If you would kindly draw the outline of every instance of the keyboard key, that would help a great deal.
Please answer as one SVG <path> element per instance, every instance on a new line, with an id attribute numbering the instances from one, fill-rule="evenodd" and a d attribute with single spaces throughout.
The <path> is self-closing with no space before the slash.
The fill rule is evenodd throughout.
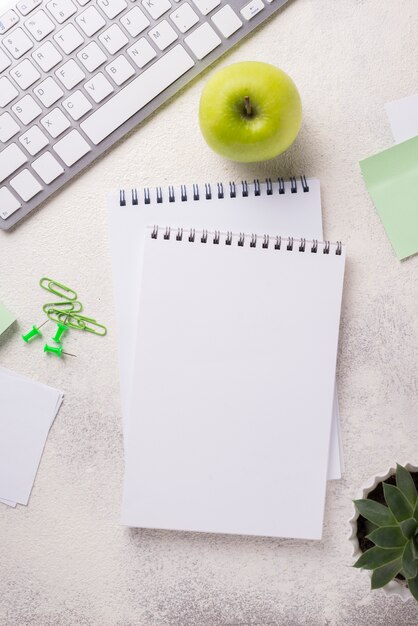
<path id="1" fill-rule="evenodd" d="M 143 12 L 139 9 L 140 8 L 136 6 L 130 10 L 130 11 L 120 18 L 120 22 L 131 36 L 135 37 L 139 34 L 149 26 L 150 22 Z"/>
<path id="2" fill-rule="evenodd" d="M 44 183 L 49 184 L 61 175 L 64 171 L 64 170 L 60 163 L 54 158 L 50 152 L 46 152 L 42 155 L 32 163 L 32 167 L 34 170 L 43 181 Z"/>
<path id="3" fill-rule="evenodd" d="M 7 178 L 12 174 L 22 165 L 27 162 L 27 158 L 21 149 L 14 143 L 12 143 L 0 152 L 0 182 L 4 181 Z"/>
<path id="4" fill-rule="evenodd" d="M 2 40 L 5 47 L 12 55 L 16 60 L 22 56 L 34 46 L 33 42 L 23 30 L 21 27 L 17 28 L 10 34 Z"/>
<path id="5" fill-rule="evenodd" d="M 161 16 L 172 8 L 169 0 L 142 0 L 142 5 L 147 11 L 153 19 L 159 19 Z"/>
<path id="6" fill-rule="evenodd" d="M 194 66 L 194 61 L 181 45 L 177 45 L 158 60 L 149 68 L 136 77 L 132 82 L 105 103 L 80 124 L 81 128 L 96 146 L 97 145 L 169 86 Z"/>
<path id="7" fill-rule="evenodd" d="M 92 109 L 92 105 L 83 93 L 79 90 L 76 90 L 71 96 L 64 100 L 62 104 L 63 108 L 67 111 L 74 120 L 78 120 L 89 111 Z"/>
<path id="8" fill-rule="evenodd" d="M 128 6 L 126 0 L 97 0 L 97 4 L 103 11 L 109 19 L 112 19 L 118 15 Z"/>
<path id="9" fill-rule="evenodd" d="M 113 24 L 113 25 L 102 33 L 98 37 L 100 41 L 110 54 L 114 54 L 122 48 L 128 43 L 128 39 L 121 29 L 117 24 Z"/>
<path id="10" fill-rule="evenodd" d="M 8 112 L 4 112 L 0 117 L 0 141 L 5 143 L 6 142 L 17 133 L 20 131 L 20 127 Z"/>
<path id="11" fill-rule="evenodd" d="M 11 61 L 4 51 L 3 52 L 0 48 L 0 73 L 5 70 L 5 69 L 11 65 Z"/>
<path id="12" fill-rule="evenodd" d="M 78 4 L 83 7 L 84 6 L 88 4 L 91 0 L 77 0 Z"/>
<path id="13" fill-rule="evenodd" d="M 221 44 L 221 40 L 214 30 L 208 23 L 204 23 L 183 40 L 185 42 L 199 60 L 203 59 L 207 55 L 218 46 Z"/>
<path id="14" fill-rule="evenodd" d="M 64 52 L 66 54 L 70 54 L 81 45 L 84 43 L 84 39 L 78 31 L 73 24 L 68 24 L 53 37 L 56 42 Z"/>
<path id="15" fill-rule="evenodd" d="M 21 89 L 26 89 L 36 82 L 40 78 L 40 74 L 34 66 L 29 60 L 30 59 L 25 59 L 11 70 L 10 73 L 11 76 L 15 81 Z"/>
<path id="16" fill-rule="evenodd" d="M 166 20 L 162 20 L 157 26 L 148 32 L 148 34 L 151 39 L 157 46 L 160 50 L 164 50 L 173 42 L 178 39 L 178 36 L 174 30 Z"/>
<path id="17" fill-rule="evenodd" d="M 145 38 L 141 38 L 132 46 L 127 49 L 127 52 L 136 65 L 140 68 L 142 68 L 151 60 L 158 54 L 156 52 L 149 42 Z"/>
<path id="18" fill-rule="evenodd" d="M 102 64 L 108 60 L 106 56 L 97 43 L 93 41 L 90 43 L 77 54 L 78 58 L 87 70 L 87 71 L 92 72 L 96 70 Z"/>
<path id="19" fill-rule="evenodd" d="M 26 125 L 30 123 L 43 112 L 32 96 L 28 94 L 26 95 L 14 105 L 12 106 L 12 110 L 22 123 Z"/>
<path id="20" fill-rule="evenodd" d="M 229 38 L 233 34 L 242 27 L 242 22 L 238 16 L 231 7 L 230 5 L 225 5 L 223 8 L 212 16 L 211 19 L 215 25 L 221 33 L 225 38 Z"/>
<path id="21" fill-rule="evenodd" d="M 38 49 L 32 53 L 32 57 L 34 60 L 44 72 L 47 72 L 58 64 L 62 60 L 62 56 L 51 42 L 48 41 L 41 45 Z"/>
<path id="22" fill-rule="evenodd" d="M 241 15 L 248 21 L 250 20 L 261 11 L 264 9 L 264 3 L 260 0 L 252 0 L 240 10 Z"/>
<path id="23" fill-rule="evenodd" d="M 215 8 L 220 5 L 220 0 L 192 0 L 195 5 L 203 15 L 207 15 L 208 14 Z"/>
<path id="24" fill-rule="evenodd" d="M 0 77 L 0 107 L 4 107 L 8 104 L 15 98 L 17 97 L 19 93 L 18 91 L 7 77 Z"/>
<path id="25" fill-rule="evenodd" d="M 74 3 L 70 0 L 52 0 L 46 4 L 46 7 L 51 14 L 59 24 L 64 22 L 77 12 L 77 8 Z"/>
<path id="26" fill-rule="evenodd" d="M 112 79 L 117 85 L 121 85 L 132 76 L 136 73 L 133 67 L 123 55 L 120 55 L 104 68 Z"/>
<path id="27" fill-rule="evenodd" d="M 57 77 L 67 89 L 71 89 L 81 82 L 85 78 L 85 74 L 82 70 L 72 58 L 54 72 Z"/>
<path id="28" fill-rule="evenodd" d="M 186 32 L 199 21 L 199 17 L 189 4 L 186 2 L 179 6 L 177 10 L 170 14 L 170 18 L 172 21 L 180 31 L 182 33 Z"/>
<path id="29" fill-rule="evenodd" d="M 45 107 L 49 107 L 60 99 L 64 94 L 62 90 L 52 77 L 49 77 L 42 82 L 34 89 L 34 93 Z"/>
<path id="30" fill-rule="evenodd" d="M 105 19 L 100 14 L 95 7 L 92 6 L 75 18 L 76 22 L 81 28 L 87 36 L 92 36 L 102 28 L 106 23 Z"/>
<path id="31" fill-rule="evenodd" d="M 61 140 L 54 145 L 53 149 L 67 166 L 71 166 L 79 160 L 91 150 L 90 146 L 77 130 L 74 129 Z"/>
<path id="32" fill-rule="evenodd" d="M 24 16 L 28 15 L 29 13 L 40 5 L 41 5 L 43 0 L 21 0 L 21 1 L 17 3 L 16 7 L 19 12 Z"/>
<path id="33" fill-rule="evenodd" d="M 17 210 L 21 207 L 21 204 L 9 190 L 9 189 L 5 187 L 0 187 L 0 217 L 5 220 Z"/>
<path id="34" fill-rule="evenodd" d="M 16 24 L 19 22 L 19 17 L 17 13 L 12 9 L 11 9 L 6 12 L 0 16 L 0 35 L 4 34 Z"/>
<path id="35" fill-rule="evenodd" d="M 31 128 L 19 138 L 20 142 L 28 152 L 31 156 L 35 155 L 43 149 L 49 142 L 48 138 L 45 135 L 37 126 L 34 126 Z"/>
<path id="36" fill-rule="evenodd" d="M 56 138 L 72 125 L 70 122 L 60 109 L 54 108 L 48 115 L 41 119 L 41 123 L 47 131 L 51 137 Z"/>
<path id="37" fill-rule="evenodd" d="M 38 193 L 42 191 L 42 187 L 35 177 L 30 172 L 28 169 L 23 169 L 17 176 L 10 180 L 10 185 L 25 202 L 29 201 L 32 198 Z"/>
<path id="38" fill-rule="evenodd" d="M 43 10 L 40 10 L 35 13 L 27 20 L 25 21 L 25 25 L 28 30 L 37 42 L 43 39 L 55 29 L 54 23 L 52 21 Z"/>
<path id="39" fill-rule="evenodd" d="M 96 103 L 99 103 L 107 97 L 111 93 L 115 90 L 114 89 L 111 84 L 108 80 L 101 72 L 96 75 L 92 79 L 85 83 L 84 87 L 87 92 L 92 98 Z"/>

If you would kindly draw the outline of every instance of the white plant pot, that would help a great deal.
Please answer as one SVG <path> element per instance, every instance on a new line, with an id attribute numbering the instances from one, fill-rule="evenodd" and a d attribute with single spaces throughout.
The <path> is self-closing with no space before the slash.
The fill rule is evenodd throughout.
<path id="1" fill-rule="evenodd" d="M 377 485 L 396 473 L 396 466 L 390 466 L 387 471 L 372 478 L 363 485 L 355 499 L 366 499 L 368 495 Z M 407 601 L 413 599 L 413 597 L 409 590 L 405 581 L 394 579 L 382 588 L 387 595 L 398 595 L 403 601 Z M 360 516 L 353 503 L 354 514 L 349 521 L 351 528 L 351 532 L 349 536 L 349 540 L 353 549 L 353 557 L 357 560 L 362 553 L 360 549 L 357 537 L 357 519 Z M 408 463 L 402 464 L 409 472 L 418 472 L 418 466 Z M 371 579 L 372 572 L 369 570 L 361 570 L 368 574 Z"/>

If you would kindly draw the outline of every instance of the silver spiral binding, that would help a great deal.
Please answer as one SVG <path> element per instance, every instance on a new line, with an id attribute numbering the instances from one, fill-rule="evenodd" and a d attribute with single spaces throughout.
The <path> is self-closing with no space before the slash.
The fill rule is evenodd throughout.
<path id="1" fill-rule="evenodd" d="M 333 244 L 328 240 L 320 242 L 315 239 L 311 241 L 307 241 L 304 237 L 297 239 L 291 236 L 283 239 L 278 235 L 274 236 L 271 247 L 270 242 L 271 236 L 267 234 L 261 236 L 254 233 L 250 234 L 246 234 L 242 232 L 235 234 L 231 231 L 222 232 L 219 230 L 209 231 L 205 229 L 196 231 L 194 228 L 186 229 L 179 227 L 175 230 L 168 226 L 163 229 L 163 240 L 170 240 L 173 229 L 175 233 L 175 241 L 187 241 L 191 243 L 199 242 L 203 244 L 211 243 L 217 245 L 223 244 L 229 246 L 237 245 L 239 247 L 248 246 L 255 249 L 260 238 L 262 249 L 267 249 L 282 250 L 282 241 L 284 246 L 283 250 L 316 254 L 321 250 L 323 254 L 330 255 L 332 249 L 336 256 L 341 256 L 343 251 L 342 241 L 338 241 Z M 158 239 L 161 227 L 155 225 L 150 228 L 151 239 Z"/>
<path id="2" fill-rule="evenodd" d="M 227 197 L 232 198 L 245 198 L 254 195 L 255 197 L 260 196 L 264 193 L 268 196 L 277 193 L 281 195 L 286 193 L 286 186 L 283 178 L 278 178 L 275 182 L 270 178 L 266 178 L 262 184 L 259 179 L 254 179 L 251 184 L 253 189 L 250 189 L 250 183 L 244 179 L 237 188 L 236 182 L 229 181 L 229 193 L 225 191 L 224 183 L 220 182 L 216 183 L 216 199 L 223 199 Z M 165 198 L 165 194 L 167 194 L 168 202 L 173 202 L 180 201 L 184 202 L 190 200 L 199 201 L 201 197 L 199 185 L 195 183 L 189 188 L 185 185 L 181 185 L 178 191 L 171 185 L 165 190 L 159 186 L 153 190 L 149 187 L 144 187 L 142 193 L 144 204 L 163 203 Z M 309 186 L 306 177 L 302 175 L 297 180 L 295 176 L 289 179 L 290 188 L 287 186 L 287 191 L 293 194 L 301 191 L 304 193 L 309 192 Z M 132 188 L 130 192 L 130 205 L 137 205 L 141 203 L 140 196 L 138 189 Z M 128 202 L 128 197 L 129 193 L 124 189 L 119 189 L 119 206 L 126 206 Z M 206 200 L 212 200 L 213 197 L 211 184 L 207 183 L 204 186 L 204 196 Z"/>

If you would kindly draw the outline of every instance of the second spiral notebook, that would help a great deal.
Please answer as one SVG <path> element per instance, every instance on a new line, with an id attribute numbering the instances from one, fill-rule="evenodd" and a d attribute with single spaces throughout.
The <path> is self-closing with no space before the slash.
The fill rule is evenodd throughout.
<path id="1" fill-rule="evenodd" d="M 341 300 L 346 249 L 340 245 L 281 237 L 276 233 L 247 234 L 220 230 L 188 229 L 151 224 L 145 235 L 134 372 L 125 443 L 125 473 L 122 520 L 126 525 L 151 528 L 319 539 L 322 533 Z"/>

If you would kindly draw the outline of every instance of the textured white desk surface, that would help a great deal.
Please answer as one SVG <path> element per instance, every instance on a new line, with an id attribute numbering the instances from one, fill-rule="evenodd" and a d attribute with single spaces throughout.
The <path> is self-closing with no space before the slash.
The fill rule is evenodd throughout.
<path id="1" fill-rule="evenodd" d="M 371 593 L 368 576 L 351 568 L 352 556 L 347 539 L 351 500 L 364 480 L 398 460 L 418 461 L 417 346 L 417 256 L 401 263 L 396 260 L 362 181 L 358 160 L 393 144 L 383 105 L 387 101 L 418 92 L 417 53 L 418 7 L 416 0 L 293 0 L 275 17 L 172 100 L 108 154 L 11 233 L 0 232 L 0 298 L 18 315 L 19 329 L 7 333 L 0 340 L 0 364 L 66 391 L 65 401 L 50 434 L 28 508 L 0 509 L 0 626 L 272 626 L 417 626 L 418 605 L 386 597 L 382 591 Z M 105 191 L 131 183 L 158 184 L 302 174 L 321 178 L 325 237 L 345 241 L 348 252 L 339 355 L 338 378 L 346 468 L 343 480 L 329 484 L 323 540 L 317 543 L 283 540 L 132 530 L 119 526 L 122 471 L 122 442 L 115 327 L 105 215 Z M 274 161 L 253 166 L 226 162 L 208 150 L 198 130 L 197 105 L 204 81 L 222 64 L 255 59 L 275 63 L 290 74 L 300 89 L 304 108 L 304 126 L 293 148 Z M 45 274 L 76 288 L 88 312 L 110 327 L 105 339 L 71 333 L 65 346 L 78 357 L 64 362 L 43 355 L 41 343 L 24 346 L 18 334 L 41 320 L 41 306 L 48 298 L 36 283 Z"/>

